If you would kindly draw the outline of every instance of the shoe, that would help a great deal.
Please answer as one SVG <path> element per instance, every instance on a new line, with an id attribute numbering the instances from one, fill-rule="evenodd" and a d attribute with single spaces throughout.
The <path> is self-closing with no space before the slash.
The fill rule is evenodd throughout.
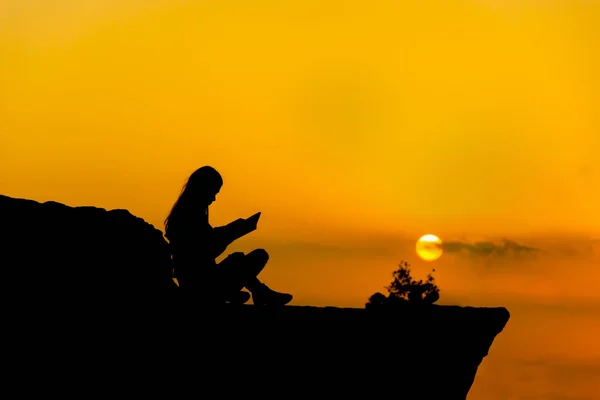
<path id="1" fill-rule="evenodd" d="M 256 305 L 282 306 L 288 304 L 292 300 L 293 296 L 290 294 L 282 293 L 274 291 L 264 284 L 260 284 L 258 288 L 252 292 L 253 304 Z"/>
<path id="2" fill-rule="evenodd" d="M 251 297 L 250 293 L 243 291 L 241 291 L 234 294 L 227 299 L 228 302 L 234 304 L 243 304 L 247 302 Z"/>

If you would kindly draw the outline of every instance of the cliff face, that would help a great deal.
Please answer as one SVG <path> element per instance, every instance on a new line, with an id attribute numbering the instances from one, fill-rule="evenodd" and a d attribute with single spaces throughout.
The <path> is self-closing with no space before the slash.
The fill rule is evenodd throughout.
<path id="1" fill-rule="evenodd" d="M 199 394 L 217 393 L 219 397 L 236 396 L 290 398 L 305 396 L 317 398 L 361 397 L 374 398 L 381 396 L 403 399 L 465 399 L 480 365 L 497 334 L 501 332 L 510 317 L 505 308 L 477 308 L 446 306 L 404 306 L 393 309 L 349 309 L 288 306 L 276 309 L 226 305 L 217 309 L 206 309 L 178 291 L 170 276 L 171 266 L 168 245 L 159 230 L 125 210 L 107 210 L 91 207 L 71 207 L 53 202 L 42 203 L 0 196 L 0 260 L 3 292 L 10 300 L 4 303 L 4 310 L 15 310 L 11 324 L 4 314 L 5 333 L 11 331 L 40 362 L 40 354 L 55 352 L 44 360 L 71 357 L 72 372 L 88 376 L 106 360 L 125 376 L 129 370 L 138 369 L 148 373 L 165 366 L 177 375 L 172 385 L 191 384 Z M 97 374 L 98 383 L 105 386 L 112 382 L 103 371 Z M 56 371 L 55 363 L 51 362 L 46 371 Z M 58 304 L 56 298 L 68 300 Z M 98 302 L 83 301 L 96 298 Z"/>
<path id="2" fill-rule="evenodd" d="M 217 313 L 204 313 L 179 307 L 177 311 L 188 316 L 179 318 L 177 348 L 183 354 L 198 356 L 197 378 L 200 385 L 226 391 L 232 395 L 243 395 L 245 385 L 221 386 L 219 376 L 225 372 L 237 382 L 242 382 L 278 397 L 289 398 L 300 396 L 339 398 L 344 397 L 363 398 L 432 399 L 465 399 L 473 383 L 478 367 L 488 352 L 496 335 L 502 331 L 509 318 L 506 308 L 477 308 L 433 305 L 420 307 L 408 306 L 396 309 L 375 312 L 362 309 L 324 308 L 291 306 L 279 309 L 257 308 L 251 306 L 227 307 Z M 211 343 L 211 351 L 206 351 L 205 343 Z"/>

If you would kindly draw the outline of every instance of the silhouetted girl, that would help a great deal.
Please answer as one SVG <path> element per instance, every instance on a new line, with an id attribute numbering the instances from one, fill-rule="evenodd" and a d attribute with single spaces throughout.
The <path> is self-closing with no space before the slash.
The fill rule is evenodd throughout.
<path id="1" fill-rule="evenodd" d="M 246 219 L 239 219 L 225 226 L 214 228 L 208 222 L 208 208 L 215 200 L 223 184 L 222 176 L 211 166 L 203 166 L 192 173 L 165 221 L 165 232 L 170 244 L 174 265 L 174 274 L 182 291 L 193 292 L 209 303 L 233 302 L 243 303 L 250 299 L 249 293 L 241 291 L 244 286 L 252 293 L 253 303 L 260 305 L 284 305 L 291 301 L 292 295 L 273 291 L 256 278 L 268 261 L 268 253 L 263 249 L 258 249 L 246 254 L 240 252 L 232 253 L 218 265 L 215 260 L 234 240 L 255 229 L 260 213 Z"/>

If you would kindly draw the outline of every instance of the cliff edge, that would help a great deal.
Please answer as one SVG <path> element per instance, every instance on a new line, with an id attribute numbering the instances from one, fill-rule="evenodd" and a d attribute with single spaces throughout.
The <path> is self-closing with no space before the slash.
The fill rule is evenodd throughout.
<path id="1" fill-rule="evenodd" d="M 494 339 L 504 328 L 509 318 L 509 312 L 504 308 L 480 308 L 432 305 L 415 307 L 407 305 L 393 310 L 372 310 L 328 307 L 323 308 L 294 306 L 273 309 L 250 306 L 227 306 L 217 312 L 200 313 L 196 310 L 179 306 L 178 313 L 179 350 L 193 359 L 196 354 L 202 366 L 209 365 L 213 368 L 198 367 L 197 373 L 203 386 L 219 385 L 219 376 L 225 371 L 234 376 L 234 381 L 262 382 L 274 397 L 312 396 L 341 396 L 374 398 L 382 396 L 400 399 L 465 399 L 474 381 L 477 370 L 490 348 Z M 216 390 L 242 396 L 243 390 L 237 385 L 225 385 Z M 245 360 L 237 367 L 231 368 L 232 360 Z M 211 351 L 206 351 L 205 343 L 211 343 Z"/>

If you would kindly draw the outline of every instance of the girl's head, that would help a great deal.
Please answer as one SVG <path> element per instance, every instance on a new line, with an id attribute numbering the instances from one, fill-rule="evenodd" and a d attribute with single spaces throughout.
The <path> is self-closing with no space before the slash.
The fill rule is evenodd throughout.
<path id="1" fill-rule="evenodd" d="M 185 197 L 187 201 L 195 203 L 195 206 L 207 207 L 216 200 L 216 196 L 219 192 L 223 184 L 223 179 L 217 170 L 209 166 L 203 166 L 192 173 L 184 187 L 180 198 Z"/>
<path id="2" fill-rule="evenodd" d="M 169 215 L 165 221 L 165 228 L 168 232 L 171 224 L 174 220 L 192 218 L 197 215 L 207 216 L 208 212 L 208 206 L 216 200 L 216 196 L 219 192 L 223 184 L 223 179 L 217 170 L 209 166 L 203 166 L 192 173 L 185 184 L 179 197 L 175 203 Z"/>

